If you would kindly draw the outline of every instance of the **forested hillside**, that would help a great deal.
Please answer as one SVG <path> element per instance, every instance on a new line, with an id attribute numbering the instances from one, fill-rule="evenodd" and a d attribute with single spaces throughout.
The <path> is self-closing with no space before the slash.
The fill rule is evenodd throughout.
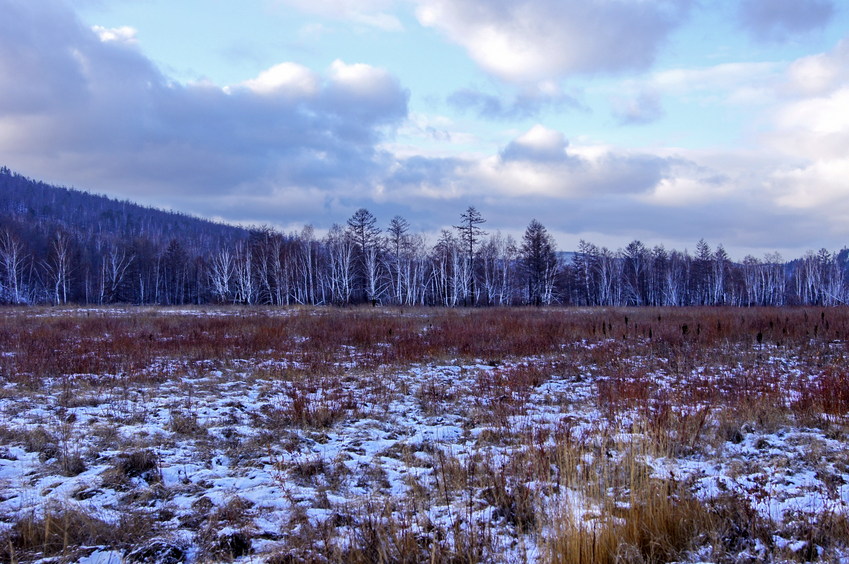
<path id="1" fill-rule="evenodd" d="M 460 306 L 487 305 L 567 305 L 634 306 L 845 304 L 849 297 L 849 250 L 818 250 L 786 263 L 777 253 L 732 261 L 721 245 L 713 248 L 700 239 L 693 254 L 659 246 L 651 248 L 636 240 L 615 251 L 582 240 L 574 253 L 560 253 L 545 226 L 531 219 L 520 241 L 485 229 L 486 219 L 472 206 L 459 214 L 459 224 L 431 239 L 411 231 L 408 220 L 396 215 L 383 228 L 367 209 L 358 209 L 343 225 L 333 224 L 321 238 L 310 225 L 296 233 L 281 233 L 269 228 L 244 229 L 33 181 L 2 167 L 0 171 L 0 302 L 9 304 L 74 303 L 200 304 L 204 303 L 285 304 L 347 304 L 368 302 L 386 304 Z"/>
<path id="2" fill-rule="evenodd" d="M 167 304 L 203 301 L 202 290 L 194 280 L 204 277 L 203 259 L 224 246 L 231 246 L 248 238 L 248 230 L 90 194 L 79 190 L 53 186 L 27 178 L 2 167 L 0 171 L 0 298 L 7 303 L 104 303 L 117 301 Z"/>

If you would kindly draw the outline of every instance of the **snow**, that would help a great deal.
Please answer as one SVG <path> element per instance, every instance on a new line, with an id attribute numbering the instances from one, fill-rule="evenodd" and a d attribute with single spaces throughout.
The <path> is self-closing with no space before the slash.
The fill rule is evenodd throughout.
<path id="1" fill-rule="evenodd" d="M 88 375 L 95 384 L 90 405 L 60 406 L 57 390 L 68 383 L 56 380 L 35 391 L 0 395 L 0 415 L 22 436 L 41 427 L 62 440 L 54 454 L 46 459 L 18 438 L 0 446 L 0 533 L 24 516 L 42 512 L 53 503 L 79 507 L 110 523 L 119 523 L 129 493 L 150 494 L 138 509 L 173 513 L 165 524 L 172 536 L 190 545 L 199 542 L 195 522 L 238 500 L 246 502 L 239 523 L 221 525 L 217 537 L 253 530 L 253 552 L 270 554 L 286 545 L 286 534 L 333 521 L 342 532 L 363 515 L 364 507 L 407 507 L 417 499 L 429 503 L 410 527 L 421 536 L 436 530 L 451 532 L 459 514 L 464 516 L 464 528 L 490 527 L 500 556 L 507 562 L 541 562 L 546 556 L 533 535 L 525 535 L 479 492 L 447 489 L 453 468 L 485 462 L 494 469 L 505 468 L 527 445 L 524 436 L 539 437 L 539 447 L 555 447 L 555 435 L 567 429 L 573 438 L 601 451 L 608 444 L 628 444 L 639 440 L 639 431 L 626 432 L 639 418 L 639 406 L 621 410 L 611 422 L 594 399 L 598 384 L 606 378 L 590 366 L 579 367 L 580 377 L 551 374 L 545 381 L 523 390 L 505 390 L 502 397 L 486 397 L 477 391 L 484 377 L 539 359 L 510 359 L 497 368 L 480 360 L 360 369 L 354 349 L 342 364 L 346 377 L 298 383 L 263 377 L 258 369 L 298 367 L 292 359 L 233 360 L 223 369 L 187 371 L 184 364 L 160 359 L 150 368 L 176 376 L 164 385 L 134 383 L 131 389 L 120 391 L 121 375 Z M 842 458 L 845 442 L 816 427 L 784 426 L 777 429 L 747 427 L 740 442 L 724 441 L 675 456 L 644 456 L 655 477 L 690 483 L 695 497 L 707 501 L 730 492 L 748 499 L 754 512 L 783 532 L 772 536 L 775 546 L 795 553 L 806 549 L 808 540 L 789 538 L 784 523 L 825 513 L 849 516 L 849 467 Z M 600 508 L 579 491 L 564 487 L 548 498 L 552 507 L 584 522 Z M 275 409 L 287 415 L 293 406 L 296 387 L 310 407 L 329 409 L 328 419 L 314 424 L 274 423 Z M 123 453 L 145 450 L 155 453 L 155 469 L 117 481 L 113 478 Z M 80 564 L 103 564 L 122 561 L 124 552 L 107 547 L 98 547 L 77 559 Z M 62 451 L 82 454 L 86 469 L 72 477 L 59 472 Z M 671 389 L 675 384 L 669 375 L 660 371 L 647 377 Z M 695 370 L 703 382 L 722 382 L 722 375 Z M 776 356 L 767 361 L 782 365 L 793 376 L 792 360 Z M 590 447 L 580 462 L 591 466 L 596 460 Z M 527 483 L 528 488 L 545 493 L 551 484 Z M 749 550 L 755 558 L 766 549 L 756 541 Z M 119 307 L 98 315 L 131 315 Z M 186 551 L 189 562 L 200 557 L 196 547 Z M 692 562 L 707 561 L 708 555 L 694 552 Z M 624 453 L 608 450 L 606 455 L 616 462 Z M 193 309 L 170 313 L 196 315 Z M 839 558 L 849 560 L 845 547 Z"/>
<path id="2" fill-rule="evenodd" d="M 96 550 L 89 555 L 90 556 L 83 557 L 77 560 L 78 564 L 120 564 L 124 561 L 122 552 L 111 550 Z"/>

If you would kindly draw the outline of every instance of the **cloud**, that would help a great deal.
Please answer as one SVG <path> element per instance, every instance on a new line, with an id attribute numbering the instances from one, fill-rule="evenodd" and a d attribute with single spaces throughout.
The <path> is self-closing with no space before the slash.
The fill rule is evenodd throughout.
<path id="1" fill-rule="evenodd" d="M 808 166 L 787 171 L 779 171 L 774 174 L 772 179 L 783 192 L 777 199 L 778 203 L 787 207 L 814 211 L 828 209 L 830 219 L 849 220 L 849 188 L 844 180 L 849 176 L 849 158 L 815 161 Z"/>
<path id="2" fill-rule="evenodd" d="M 94 33 L 83 28 L 63 5 L 48 1 L 32 3 L 6 1 L 0 4 L 4 15 L 0 20 L 0 76 L 3 80 L 0 90 L 0 111 L 24 114 L 33 114 L 45 108 L 61 107 L 73 104 L 85 95 L 85 65 L 80 59 L 80 49 L 57 49 L 52 45 L 57 39 L 69 34 L 84 36 L 83 44 L 90 45 L 101 43 Z"/>
<path id="3" fill-rule="evenodd" d="M 726 96 L 741 98 L 738 94 L 741 89 L 749 89 L 753 85 L 758 87 L 773 81 L 779 69 L 779 65 L 770 62 L 746 63 L 725 63 L 708 67 L 696 68 L 676 68 L 658 72 L 653 75 L 651 83 L 655 91 L 680 95 L 708 91 L 721 91 Z"/>
<path id="4" fill-rule="evenodd" d="M 552 206 L 561 207 L 577 200 L 615 194 L 622 195 L 648 193 L 663 177 L 671 160 L 646 154 L 629 154 L 603 150 L 568 150 L 569 142 L 562 133 L 538 124 L 508 143 L 497 155 L 471 156 L 448 158 L 413 157 L 399 160 L 392 175 L 386 181 L 386 196 L 412 205 L 416 199 L 461 199 L 476 198 L 497 199 L 509 208 L 531 200 L 537 203 L 549 199 Z"/>
<path id="5" fill-rule="evenodd" d="M 368 123 L 375 124 L 395 122 L 406 116 L 409 93 L 401 87 L 396 78 L 386 70 L 360 63 L 348 65 L 339 59 L 332 63 L 330 71 L 331 75 L 325 105 L 327 110 L 337 115 L 341 111 Z"/>
<path id="6" fill-rule="evenodd" d="M 387 13 L 387 9 L 391 8 L 394 2 L 390 0 L 278 0 L 278 3 L 293 7 L 303 12 L 335 19 L 347 20 L 368 27 L 392 32 L 403 31 L 403 25 L 395 15 Z"/>
<path id="7" fill-rule="evenodd" d="M 676 105 L 687 104 L 703 108 L 721 106 L 744 106 L 762 108 L 774 104 L 778 90 L 791 88 L 786 85 L 785 65 L 774 62 L 744 63 L 725 63 L 706 67 L 672 68 L 650 73 L 642 77 L 618 82 L 608 94 L 613 115 L 620 125 L 642 125 L 656 122 L 666 116 L 664 101 L 671 101 Z"/>
<path id="8" fill-rule="evenodd" d="M 569 143 L 561 132 L 549 129 L 538 124 L 531 129 L 511 142 L 501 153 L 501 160 L 505 162 L 510 161 L 551 162 L 563 161 L 567 158 L 566 151 Z"/>
<path id="9" fill-rule="evenodd" d="M 4 17 L 0 24 L 0 152 L 5 164 L 24 173 L 103 192 L 126 195 L 163 205 L 201 195 L 204 212 L 221 216 L 215 199 L 240 190 L 245 197 L 260 197 L 297 186 L 303 192 L 319 186 L 331 195 L 367 185 L 386 167 L 387 156 L 377 147 L 386 134 L 406 118 L 408 93 L 389 72 L 367 65 L 336 61 L 323 74 L 293 63 L 276 64 L 249 81 L 227 87 L 206 83 L 180 84 L 171 80 L 132 45 L 81 25 L 64 3 L 54 0 L 23 2 L 0 1 Z"/>
<path id="10" fill-rule="evenodd" d="M 765 129 L 760 138 L 764 153 L 770 155 L 772 162 L 758 168 L 758 177 L 746 184 L 772 214 L 793 217 L 794 221 L 781 224 L 801 241 L 808 240 L 807 248 L 832 247 L 834 240 L 845 241 L 849 233 L 849 187 L 846 182 L 849 171 L 849 73 L 844 68 L 849 59 L 849 47 L 845 38 L 828 52 L 800 58 L 787 67 L 783 83 L 776 89 L 777 101 L 765 114 Z M 775 231 L 778 238 L 788 234 Z"/>
<path id="11" fill-rule="evenodd" d="M 727 175 L 683 159 L 679 159 L 671 163 L 667 173 L 654 186 L 650 191 L 640 196 L 641 201 L 660 208 L 686 209 L 735 198 L 736 184 L 733 178 Z"/>
<path id="12" fill-rule="evenodd" d="M 524 89 L 513 100 L 507 101 L 500 97 L 484 93 L 474 89 L 467 88 L 456 91 L 449 96 L 447 101 L 452 106 L 458 109 L 475 111 L 481 117 L 487 119 L 502 120 L 525 119 L 536 117 L 545 112 L 568 109 L 576 109 L 582 107 L 576 99 L 561 92 L 555 88 L 546 88 Z"/>
<path id="13" fill-rule="evenodd" d="M 133 45 L 137 45 L 137 30 L 128 26 L 123 26 L 115 28 L 107 28 L 100 26 L 94 26 L 92 29 L 103 42 L 113 41 Z"/>
<path id="14" fill-rule="evenodd" d="M 826 95 L 803 99 L 786 104 L 778 113 L 776 117 L 776 123 L 779 129 L 821 136 L 830 136 L 834 134 L 849 134 L 849 82 L 844 86 Z M 806 147 L 799 147 L 794 150 L 812 158 L 830 155 L 819 150 L 808 153 Z M 836 154 L 846 154 L 842 150 Z"/>
<path id="15" fill-rule="evenodd" d="M 653 91 L 644 91 L 636 96 L 629 99 L 620 98 L 614 99 L 614 114 L 618 121 L 622 125 L 641 125 L 651 123 L 656 121 L 663 117 L 664 113 L 659 94 Z"/>
<path id="16" fill-rule="evenodd" d="M 297 98 L 314 96 L 319 90 L 320 79 L 315 72 L 301 65 L 289 62 L 285 62 L 276 65 L 260 73 L 258 77 L 244 82 L 243 86 L 260 95 L 273 96 L 283 96 Z M 232 91 L 231 87 L 226 91 Z"/>
<path id="17" fill-rule="evenodd" d="M 842 39 L 830 53 L 820 53 L 799 59 L 792 64 L 788 71 L 788 83 L 792 91 L 801 95 L 817 95 L 826 94 L 849 81 L 849 39 Z"/>
<path id="18" fill-rule="evenodd" d="M 849 98 L 849 79 L 843 85 L 830 92 L 787 102 L 777 111 L 774 121 L 775 129 L 766 136 L 766 142 L 786 158 L 788 164 L 776 168 L 769 177 L 779 204 L 791 209 L 806 210 L 821 217 L 824 227 L 841 231 L 846 234 L 845 226 L 849 218 L 849 186 L 846 181 L 849 176 Z"/>
<path id="19" fill-rule="evenodd" d="M 756 39 L 762 41 L 783 42 L 794 36 L 822 28 L 829 23 L 835 11 L 833 3 L 829 0 L 741 0 L 738 9 L 738 18 L 741 25 Z"/>
<path id="20" fill-rule="evenodd" d="M 418 0 L 417 17 L 421 24 L 439 29 L 450 39 L 464 47 L 472 58 L 486 71 L 504 80 L 521 83 L 555 78 L 578 73 L 616 72 L 646 69 L 651 65 L 660 46 L 688 12 L 690 2 L 686 0 L 648 2 L 637 0 L 594 2 L 574 0 Z"/>

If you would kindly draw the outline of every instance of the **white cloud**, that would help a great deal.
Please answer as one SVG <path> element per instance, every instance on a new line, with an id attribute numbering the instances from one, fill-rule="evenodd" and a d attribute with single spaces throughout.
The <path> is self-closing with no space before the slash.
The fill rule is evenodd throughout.
<path id="1" fill-rule="evenodd" d="M 646 154 L 629 154 L 596 147 L 568 149 L 570 144 L 562 133 L 539 124 L 515 138 L 497 155 L 467 155 L 451 159 L 443 159 L 414 157 L 401 161 L 386 183 L 388 194 L 394 193 L 398 201 L 408 201 L 412 197 L 423 197 L 421 186 L 431 187 L 450 186 L 440 197 L 463 198 L 503 198 L 503 206 L 527 205 L 529 196 L 536 203 L 559 209 L 575 201 L 616 194 L 625 198 L 650 191 L 663 177 L 669 165 L 669 160 Z"/>
<path id="2" fill-rule="evenodd" d="M 829 135 L 839 133 L 849 133 L 849 84 L 825 96 L 805 99 L 788 104 L 779 112 L 776 118 L 776 124 L 779 129 L 793 130 L 816 135 Z M 798 147 L 800 151 L 805 151 L 805 147 Z"/>
<path id="3" fill-rule="evenodd" d="M 775 183 L 777 190 L 781 192 L 777 199 L 777 204 L 793 208 L 827 213 L 823 218 L 826 224 L 836 221 L 845 222 L 849 217 L 849 185 L 846 181 L 849 176 L 849 158 L 816 161 L 808 166 L 785 172 L 777 172 L 771 180 Z"/>
<path id="4" fill-rule="evenodd" d="M 404 26 L 396 16 L 390 14 L 382 13 L 371 14 L 358 12 L 354 12 L 350 17 L 354 22 L 386 31 L 399 32 L 404 30 Z"/>
<path id="5" fill-rule="evenodd" d="M 375 95 L 389 88 L 395 80 L 388 71 L 362 63 L 352 64 L 347 64 L 343 61 L 336 59 L 331 66 L 331 78 L 336 85 L 352 94 L 365 97 Z"/>
<path id="6" fill-rule="evenodd" d="M 257 93 L 264 95 L 283 95 L 289 97 L 308 97 L 313 96 L 319 91 L 319 78 L 313 71 L 301 65 L 289 62 L 285 62 L 274 66 L 262 72 L 257 78 L 246 81 L 241 85 Z"/>
<path id="7" fill-rule="evenodd" d="M 547 128 L 541 124 L 537 124 L 528 131 L 517 138 L 515 142 L 540 152 L 551 153 L 558 153 L 562 152 L 568 144 L 562 132 Z"/>
<path id="8" fill-rule="evenodd" d="M 777 195 L 776 201 L 783 206 L 817 212 L 825 227 L 837 228 L 836 224 L 844 224 L 849 217 L 849 132 L 849 72 L 836 67 L 837 62 L 847 55 L 847 43 L 845 39 L 830 53 L 807 57 L 796 62 L 788 71 L 789 79 L 801 96 L 785 102 L 775 115 L 774 128 L 765 138 L 765 143 L 790 159 L 793 164 L 776 170 L 770 177 Z"/>
<path id="9" fill-rule="evenodd" d="M 849 175 L 849 72 L 844 68 L 849 59 L 849 42 L 844 39 L 832 51 L 804 57 L 794 62 L 786 70 L 784 89 L 777 93 L 786 95 L 770 113 L 769 129 L 762 138 L 765 149 L 771 151 L 776 163 L 768 170 L 764 171 L 762 197 L 780 209 L 802 212 L 815 218 L 821 233 L 836 234 L 843 237 L 849 236 L 849 185 L 846 180 Z"/>
<path id="10" fill-rule="evenodd" d="M 558 175 L 554 167 L 526 161 L 506 161 L 496 158 L 490 158 L 479 163 L 473 171 L 473 177 L 481 184 L 489 187 L 488 192 L 494 189 L 501 195 L 511 198 L 520 198 L 532 195 L 549 197 L 559 199 L 568 199 L 575 196 L 579 186 L 574 183 L 566 181 Z"/>
<path id="11" fill-rule="evenodd" d="M 107 28 L 100 26 L 93 26 L 93 30 L 98 37 L 103 42 L 111 42 L 124 43 L 130 45 L 137 45 L 137 30 L 128 26 L 123 26 L 115 28 Z"/>
<path id="12" fill-rule="evenodd" d="M 753 63 L 726 63 L 702 68 L 673 68 L 652 73 L 641 79 L 618 82 L 609 95 L 613 115 L 621 125 L 639 125 L 652 123 L 666 116 L 664 105 L 665 99 L 672 99 L 680 103 L 702 106 L 751 106 L 763 108 L 775 105 L 776 94 L 784 78 L 782 64 L 771 62 Z"/>
<path id="13" fill-rule="evenodd" d="M 747 63 L 725 63 L 709 67 L 697 68 L 676 68 L 655 73 L 651 79 L 652 84 L 660 91 L 667 93 L 684 94 L 703 91 L 720 90 L 726 95 L 741 88 L 748 87 L 754 84 L 767 84 L 774 80 L 781 68 L 778 64 L 769 62 Z"/>
<path id="14" fill-rule="evenodd" d="M 335 112 L 339 111 L 350 116 L 357 116 L 364 121 L 374 124 L 397 123 L 398 119 L 406 116 L 409 93 L 403 88 L 395 77 L 386 70 L 361 63 L 349 64 L 337 59 L 331 65 L 327 90 L 323 104 L 330 111 Z"/>
<path id="15" fill-rule="evenodd" d="M 656 51 L 669 33 L 681 20 L 689 5 L 688 1 L 662 1 L 649 3 L 638 0 L 614 2 L 587 2 L 583 0 L 418 0 L 417 16 L 421 24 L 441 30 L 453 41 L 463 46 L 477 63 L 487 71 L 505 80 L 516 82 L 531 82 L 559 77 L 574 73 L 613 72 L 646 68 L 653 62 Z"/>
<path id="16" fill-rule="evenodd" d="M 802 95 L 820 95 L 825 94 L 849 81 L 849 39 L 843 39 L 830 53 L 821 53 L 801 58 L 791 65 L 788 72 L 788 81 L 792 91 Z"/>
<path id="17" fill-rule="evenodd" d="M 656 121 L 662 117 L 664 113 L 661 103 L 661 99 L 659 93 L 653 90 L 644 90 L 635 96 L 628 98 L 618 96 L 614 98 L 613 104 L 614 108 L 614 114 L 621 125 L 638 125 L 650 123 Z"/>
<path id="18" fill-rule="evenodd" d="M 501 157 L 503 161 L 529 161 L 548 162 L 567 159 L 566 150 L 568 142 L 562 132 L 547 128 L 541 124 L 537 124 L 509 144 L 502 152 Z"/>
<path id="19" fill-rule="evenodd" d="M 387 12 L 394 4 L 393 0 L 277 0 L 282 4 L 293 7 L 303 12 L 318 15 L 324 17 L 349 21 L 372 28 L 387 31 L 403 31 L 403 25 L 395 15 Z"/>
<path id="20" fill-rule="evenodd" d="M 396 134 L 389 142 L 383 144 L 379 147 L 399 160 L 403 160 L 413 157 L 444 158 L 450 158 L 458 153 L 480 145 L 481 141 L 479 137 L 462 129 L 453 119 L 442 115 L 434 115 L 412 112 L 405 123 L 397 129 Z"/>
<path id="21" fill-rule="evenodd" d="M 650 193 L 641 198 L 648 203 L 655 205 L 674 207 L 690 207 L 723 200 L 732 195 L 733 186 L 726 183 L 706 180 L 701 178 L 684 175 L 671 175 L 661 180 Z"/>

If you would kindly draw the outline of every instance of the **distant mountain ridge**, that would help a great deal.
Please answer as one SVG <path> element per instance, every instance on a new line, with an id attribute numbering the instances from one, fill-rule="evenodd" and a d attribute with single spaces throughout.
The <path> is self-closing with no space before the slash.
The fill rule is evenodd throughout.
<path id="1" fill-rule="evenodd" d="M 73 188 L 55 186 L 20 175 L 3 166 L 0 170 L 0 218 L 61 228 L 83 234 L 96 230 L 101 235 L 110 235 L 125 240 L 141 236 L 158 241 L 179 239 L 193 246 L 205 247 L 247 238 L 249 231 L 243 228 L 199 218 L 178 212 L 162 210 L 87 192 Z"/>
<path id="2" fill-rule="evenodd" d="M 2 165 L 0 169 L 0 303 L 95 303 L 126 302 L 171 304 L 204 302 L 205 259 L 223 248 L 232 248 L 247 240 L 252 233 L 247 229 L 97 195 L 71 188 L 59 187 L 25 177 Z"/>

